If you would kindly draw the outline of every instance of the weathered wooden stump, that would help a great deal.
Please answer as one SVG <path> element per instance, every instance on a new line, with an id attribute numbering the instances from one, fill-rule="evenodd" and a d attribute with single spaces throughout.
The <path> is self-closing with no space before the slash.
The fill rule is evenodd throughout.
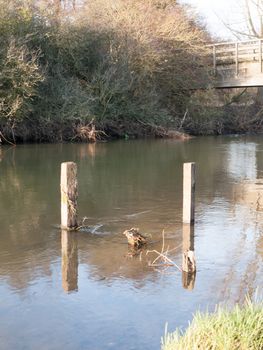
<path id="1" fill-rule="evenodd" d="M 191 224 L 194 223 L 195 203 L 195 163 L 184 163 L 183 180 L 183 222 Z"/>
<path id="2" fill-rule="evenodd" d="M 78 289 L 78 253 L 77 238 L 74 232 L 70 232 L 67 230 L 61 230 L 61 245 L 62 267 L 61 265 L 62 271 L 62 286 L 64 291 L 68 292 L 73 291 Z"/>
<path id="3" fill-rule="evenodd" d="M 60 182 L 61 190 L 61 228 L 66 229 L 72 229 L 77 228 L 78 224 L 77 223 L 77 194 L 78 196 L 77 189 L 77 165 L 72 162 L 66 162 L 61 164 L 61 184 Z"/>

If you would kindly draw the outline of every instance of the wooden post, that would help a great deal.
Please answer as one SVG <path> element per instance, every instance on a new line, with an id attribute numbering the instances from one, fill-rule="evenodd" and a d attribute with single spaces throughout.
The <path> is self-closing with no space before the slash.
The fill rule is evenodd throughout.
<path id="1" fill-rule="evenodd" d="M 196 273 L 196 263 L 194 251 L 194 226 L 192 225 L 187 224 L 183 224 L 183 236 L 182 259 L 182 275 L 183 287 L 186 289 L 191 290 L 194 288 Z"/>
<path id="2" fill-rule="evenodd" d="M 61 241 L 62 271 L 62 286 L 65 292 L 69 292 L 78 289 L 78 255 L 77 238 L 74 233 L 67 230 L 61 230 Z"/>
<path id="3" fill-rule="evenodd" d="M 217 46 L 213 45 L 213 65 L 214 75 L 216 76 L 217 71 L 216 66 L 216 47 Z"/>
<path id="4" fill-rule="evenodd" d="M 184 271 L 182 271 L 182 282 L 183 288 L 189 290 L 189 291 L 193 290 L 195 285 L 196 273 L 188 273 Z"/>
<path id="5" fill-rule="evenodd" d="M 187 224 L 183 224 L 183 255 L 182 266 L 182 270 L 188 273 L 192 273 L 196 271 L 196 264 L 194 252 L 194 226 L 192 225 Z"/>
<path id="6" fill-rule="evenodd" d="M 77 227 L 77 169 L 77 165 L 72 162 L 66 162 L 61 164 L 61 184 L 60 182 L 61 190 L 61 227 L 65 229 L 73 229 Z"/>
<path id="7" fill-rule="evenodd" d="M 263 40 L 259 39 L 259 59 L 260 69 L 260 73 L 262 73 L 262 41 Z"/>
<path id="8" fill-rule="evenodd" d="M 238 76 L 239 71 L 238 56 L 238 44 L 236 41 L 235 46 L 235 66 L 236 76 Z"/>
<path id="9" fill-rule="evenodd" d="M 194 223 L 195 199 L 195 163 L 184 163 L 183 180 L 183 222 L 191 224 Z"/>

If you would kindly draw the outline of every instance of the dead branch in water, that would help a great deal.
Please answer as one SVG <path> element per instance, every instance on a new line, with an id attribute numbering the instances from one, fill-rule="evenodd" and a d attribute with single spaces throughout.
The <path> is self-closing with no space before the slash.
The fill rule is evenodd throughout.
<path id="1" fill-rule="evenodd" d="M 161 138 L 165 138 L 178 140 L 183 141 L 188 140 L 192 138 L 193 137 L 189 135 L 180 131 L 180 127 L 179 130 L 176 130 L 172 128 L 167 128 L 157 125 L 150 123 L 146 123 L 142 121 L 139 121 L 140 124 L 147 128 L 151 130 L 151 133 L 155 135 L 155 137 Z M 183 123 L 185 119 L 188 112 L 188 110 L 187 110 L 183 118 Z"/>
<path id="2" fill-rule="evenodd" d="M 0 145 L 2 143 L 2 139 L 9 144 L 13 146 L 16 146 L 16 144 L 10 141 L 5 137 L 1 131 L 0 132 Z"/>
<path id="3" fill-rule="evenodd" d="M 95 142 L 102 139 L 104 135 L 105 137 L 107 136 L 105 132 L 101 130 L 97 130 L 95 125 L 94 122 L 94 118 L 87 124 L 83 124 L 81 123 L 76 126 L 75 130 L 76 134 L 72 139 L 73 140 L 77 138 L 78 138 L 82 141 Z"/>
<path id="4" fill-rule="evenodd" d="M 181 246 L 180 245 L 177 247 L 170 250 L 168 245 L 166 249 L 165 248 L 165 244 L 164 231 L 163 229 L 162 238 L 162 242 L 163 240 L 162 247 L 161 252 L 160 252 L 156 250 L 148 250 L 146 253 L 146 255 L 151 254 L 153 253 L 157 255 L 155 259 L 151 262 L 149 262 L 148 266 L 156 268 L 156 267 L 165 269 L 168 267 L 174 267 L 178 269 L 180 271 L 182 271 L 182 269 L 173 261 L 168 257 L 168 254 L 172 251 L 179 248 Z M 158 260 L 158 264 L 157 262 Z"/>

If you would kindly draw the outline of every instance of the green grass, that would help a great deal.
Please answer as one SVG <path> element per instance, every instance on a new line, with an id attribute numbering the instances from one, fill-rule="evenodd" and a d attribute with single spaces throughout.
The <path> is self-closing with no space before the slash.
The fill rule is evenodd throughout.
<path id="1" fill-rule="evenodd" d="M 184 334 L 178 329 L 173 333 L 169 333 L 165 332 L 165 336 L 162 340 L 162 350 L 193 350 L 197 349 L 206 350 L 263 350 L 263 304 L 259 303 L 255 304 L 248 300 L 243 307 L 237 305 L 230 311 L 222 307 L 217 307 L 216 311 L 212 314 L 206 313 L 205 314 L 199 313 L 195 315 L 193 320 Z"/>

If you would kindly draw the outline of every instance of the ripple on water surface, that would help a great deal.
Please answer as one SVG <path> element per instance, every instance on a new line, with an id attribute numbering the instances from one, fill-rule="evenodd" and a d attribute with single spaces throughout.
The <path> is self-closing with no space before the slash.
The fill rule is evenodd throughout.
<path id="1" fill-rule="evenodd" d="M 117 142 L 93 145 L 41 145 L 19 146 L 14 149 L 2 148 L 2 161 L 0 165 L 0 218 L 1 224 L 0 249 L 0 349 L 7 349 L 137 349 L 159 349 L 166 321 L 171 330 L 177 327 L 186 327 L 195 310 L 213 310 L 216 303 L 242 301 L 246 293 L 253 296 L 257 287 L 263 285 L 262 261 L 263 255 L 262 223 L 263 143 L 259 137 L 215 137 L 193 139 L 184 143 L 169 141 L 151 141 Z M 58 227 L 60 222 L 59 193 L 59 179 L 60 163 L 67 160 L 75 161 L 78 165 L 79 199 L 79 219 L 86 217 L 84 228 L 78 232 L 61 232 Z M 185 161 L 194 161 L 197 165 L 196 223 L 193 231 L 184 231 L 181 221 L 182 213 L 182 168 Z M 170 250 L 169 258 L 177 266 L 182 266 L 182 250 L 188 248 L 195 251 L 197 272 L 194 276 L 185 275 L 175 266 L 159 267 L 160 260 L 156 260 L 156 266 L 150 266 L 157 255 L 152 251 Z M 149 244 L 136 254 L 128 248 L 126 239 L 121 232 L 132 227 L 138 227 L 148 238 Z"/>

